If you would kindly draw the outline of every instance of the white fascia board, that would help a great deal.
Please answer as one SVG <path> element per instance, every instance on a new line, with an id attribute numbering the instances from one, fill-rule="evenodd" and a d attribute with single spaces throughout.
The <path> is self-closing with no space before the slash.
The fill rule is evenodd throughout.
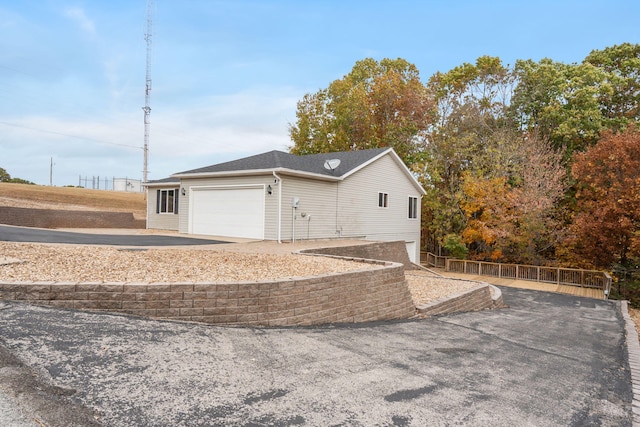
<path id="1" fill-rule="evenodd" d="M 243 176 L 272 175 L 274 171 L 275 173 L 284 175 L 302 177 L 313 179 L 328 181 L 338 181 L 342 179 L 342 177 L 336 177 L 283 168 L 276 168 L 272 169 L 252 170 L 227 171 L 217 172 L 187 173 L 171 175 L 172 178 L 188 179 L 209 178 L 232 177 Z"/>
<path id="2" fill-rule="evenodd" d="M 171 182 L 153 183 L 142 183 L 143 188 L 144 187 L 179 187 L 180 185 L 180 181 L 178 180 L 176 181 Z"/>
<path id="3" fill-rule="evenodd" d="M 420 184 L 412 173 L 400 158 L 392 147 L 388 149 L 359 166 L 350 171 L 341 177 L 344 179 L 362 169 L 386 155 L 391 155 L 392 159 L 397 163 L 400 168 L 404 173 L 412 182 L 421 195 L 426 195 L 426 191 Z"/>

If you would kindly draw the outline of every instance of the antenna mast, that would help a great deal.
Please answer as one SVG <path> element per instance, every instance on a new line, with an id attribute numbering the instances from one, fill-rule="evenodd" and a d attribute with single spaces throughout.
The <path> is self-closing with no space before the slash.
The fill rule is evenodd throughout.
<path id="1" fill-rule="evenodd" d="M 144 144 L 143 148 L 144 154 L 143 179 L 143 183 L 147 183 L 148 173 L 148 158 L 149 142 L 150 120 L 151 107 L 150 106 L 151 77 L 150 68 L 151 57 L 152 37 L 152 0 L 147 0 L 147 27 L 145 35 L 146 47 L 146 76 L 145 99 L 145 106 L 143 107 L 144 115 Z"/>

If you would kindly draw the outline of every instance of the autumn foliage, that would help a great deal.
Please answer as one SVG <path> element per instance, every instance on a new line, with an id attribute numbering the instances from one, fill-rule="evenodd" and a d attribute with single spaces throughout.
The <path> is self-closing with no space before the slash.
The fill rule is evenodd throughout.
<path id="1" fill-rule="evenodd" d="M 317 92 L 305 95 L 298 105 L 295 122 L 289 126 L 293 153 L 304 154 L 392 146 L 427 191 L 422 201 L 423 244 L 452 256 L 530 264 L 560 264 L 577 267 L 594 267 L 610 270 L 618 265 L 628 271 L 640 264 L 640 129 L 640 44 L 625 43 L 592 52 L 580 63 L 567 64 L 549 59 L 516 61 L 513 66 L 503 63 L 499 57 L 482 56 L 472 63 L 464 63 L 445 72 L 436 72 L 423 84 L 416 66 L 401 58 L 376 60 L 369 58 L 357 62 L 349 73 Z"/>
<path id="2" fill-rule="evenodd" d="M 462 234 L 464 241 L 473 246 L 476 258 L 488 258 L 495 261 L 516 261 L 536 264 L 542 262 L 546 251 L 556 243 L 560 237 L 557 216 L 557 202 L 564 194 L 566 173 L 560 162 L 561 155 L 553 150 L 548 143 L 532 138 L 521 140 L 516 153 L 511 160 L 511 168 L 508 175 L 501 175 L 490 177 L 479 177 L 469 174 L 465 175 L 462 190 L 465 197 L 461 205 L 468 220 L 467 225 Z"/>
<path id="3" fill-rule="evenodd" d="M 577 203 L 577 212 L 571 228 L 573 235 L 568 242 L 579 260 L 590 263 L 599 268 L 610 268 L 614 263 L 626 267 L 640 260 L 640 129 L 632 124 L 626 131 L 616 134 L 608 130 L 596 145 L 576 156 L 572 171 L 573 175 L 578 182 Z"/>

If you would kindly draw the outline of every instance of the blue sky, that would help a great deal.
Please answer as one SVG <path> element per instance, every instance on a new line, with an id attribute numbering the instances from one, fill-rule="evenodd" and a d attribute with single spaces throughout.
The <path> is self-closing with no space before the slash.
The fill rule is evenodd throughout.
<path id="1" fill-rule="evenodd" d="M 510 65 L 516 60 L 549 58 L 567 63 L 580 62 L 590 51 L 625 42 L 640 43 L 640 3 L 636 0 L 529 1 L 287 0 L 153 0 L 149 179 L 159 179 L 178 172 L 276 149 L 288 150 L 288 124 L 294 122 L 296 102 L 306 93 L 314 92 L 348 73 L 356 61 L 366 58 L 404 58 L 418 67 L 424 82 L 436 71 L 445 71 L 483 55 L 497 56 Z M 0 0 L 0 165 L 13 176 L 48 185 L 50 158 L 54 158 L 53 185 L 77 185 L 79 176 L 142 178 L 143 162 L 145 63 L 146 0 Z"/>

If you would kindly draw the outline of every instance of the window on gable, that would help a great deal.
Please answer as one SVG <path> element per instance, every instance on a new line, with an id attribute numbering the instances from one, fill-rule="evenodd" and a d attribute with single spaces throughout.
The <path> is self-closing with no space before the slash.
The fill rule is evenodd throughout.
<path id="1" fill-rule="evenodd" d="M 388 207 L 388 193 L 384 193 L 380 192 L 378 194 L 378 206 L 384 208 Z"/>
<path id="2" fill-rule="evenodd" d="M 173 189 L 171 190 L 157 190 L 157 200 L 156 213 L 171 213 L 178 214 L 178 189 Z"/>
<path id="3" fill-rule="evenodd" d="M 418 215 L 418 198 L 416 197 L 411 197 L 410 195 L 409 199 L 408 210 L 408 218 L 411 219 L 417 219 Z"/>

